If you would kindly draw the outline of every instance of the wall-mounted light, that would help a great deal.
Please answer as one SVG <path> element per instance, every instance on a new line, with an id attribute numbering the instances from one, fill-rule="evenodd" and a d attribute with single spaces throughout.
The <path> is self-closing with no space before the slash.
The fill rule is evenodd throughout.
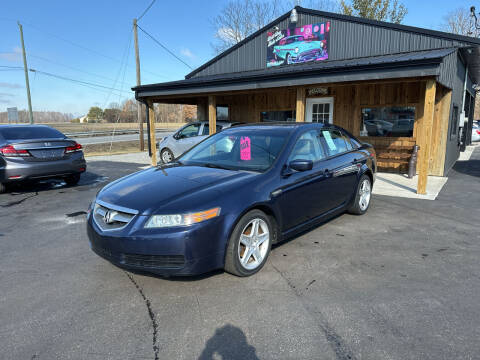
<path id="1" fill-rule="evenodd" d="M 295 8 L 291 11 L 290 18 L 290 22 L 293 23 L 297 23 L 298 19 L 298 15 L 296 10 Z"/>

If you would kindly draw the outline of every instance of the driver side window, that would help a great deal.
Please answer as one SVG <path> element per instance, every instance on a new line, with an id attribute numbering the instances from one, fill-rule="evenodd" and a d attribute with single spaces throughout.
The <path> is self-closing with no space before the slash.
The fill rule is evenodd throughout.
<path id="1" fill-rule="evenodd" d="M 295 145 L 293 149 L 289 158 L 288 162 L 295 160 L 310 160 L 314 162 L 324 159 L 326 157 L 318 139 L 318 131 L 312 130 L 307 132 L 300 136 Z"/>
<path id="2" fill-rule="evenodd" d="M 178 136 L 180 139 L 183 138 L 187 138 L 191 137 L 198 136 L 199 128 L 200 128 L 200 124 L 193 124 L 186 126 L 184 129 L 179 132 Z"/>

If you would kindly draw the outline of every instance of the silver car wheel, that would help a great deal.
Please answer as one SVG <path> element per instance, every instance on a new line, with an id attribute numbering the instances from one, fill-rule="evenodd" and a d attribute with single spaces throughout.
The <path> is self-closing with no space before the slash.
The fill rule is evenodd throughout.
<path id="1" fill-rule="evenodd" d="M 267 223 L 263 220 L 259 218 L 255 218 L 246 225 L 241 233 L 238 249 L 238 256 L 242 267 L 248 270 L 254 270 L 262 264 L 268 251 L 270 244 L 270 235 Z"/>
<path id="2" fill-rule="evenodd" d="M 359 198 L 359 206 L 362 211 L 364 211 L 368 208 L 371 196 L 371 184 L 369 179 L 364 179 L 361 184 L 360 186 L 359 193 L 360 197 Z"/>
<path id="3" fill-rule="evenodd" d="M 173 156 L 170 150 L 168 149 L 164 149 L 163 151 L 162 149 L 161 156 L 162 162 L 166 164 L 171 162 L 173 160 Z"/>

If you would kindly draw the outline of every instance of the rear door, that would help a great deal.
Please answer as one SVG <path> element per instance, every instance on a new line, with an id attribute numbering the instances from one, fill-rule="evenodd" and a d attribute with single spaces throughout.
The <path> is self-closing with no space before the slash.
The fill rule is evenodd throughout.
<path id="1" fill-rule="evenodd" d="M 332 180 L 331 183 L 329 196 L 327 200 L 331 209 L 342 205 L 349 201 L 356 189 L 357 179 L 359 168 L 357 165 L 358 160 L 358 156 L 349 140 L 339 129 L 333 128 L 321 128 L 319 139 L 328 157 L 324 163 L 325 171 Z"/>

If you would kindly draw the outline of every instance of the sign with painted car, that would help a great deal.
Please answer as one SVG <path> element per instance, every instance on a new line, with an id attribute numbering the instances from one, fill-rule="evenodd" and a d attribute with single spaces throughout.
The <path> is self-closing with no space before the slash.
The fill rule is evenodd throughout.
<path id="1" fill-rule="evenodd" d="M 328 59 L 328 50 L 330 27 L 330 22 L 305 25 L 297 28 L 292 28 L 284 30 L 274 30 L 267 33 L 267 67 L 269 67 L 314 61 L 322 61 Z"/>

